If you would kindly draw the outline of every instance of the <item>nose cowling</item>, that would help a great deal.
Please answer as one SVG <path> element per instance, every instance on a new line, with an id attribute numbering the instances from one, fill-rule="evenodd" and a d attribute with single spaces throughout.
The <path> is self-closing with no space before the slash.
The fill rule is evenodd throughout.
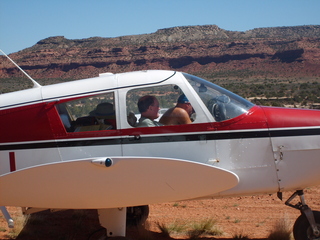
<path id="1" fill-rule="evenodd" d="M 301 109 L 291 108 L 264 107 L 262 107 L 267 119 L 269 129 L 270 128 L 295 127 L 304 127 L 319 126 L 320 128 L 320 110 Z"/>
<path id="2" fill-rule="evenodd" d="M 266 107 L 262 107 L 266 117 L 272 144 L 273 151 L 275 159 L 275 164 L 277 172 L 279 188 L 283 191 L 303 189 L 312 186 L 320 184 L 320 174 L 319 176 L 320 163 L 319 159 L 320 153 L 320 110 L 297 109 Z"/>

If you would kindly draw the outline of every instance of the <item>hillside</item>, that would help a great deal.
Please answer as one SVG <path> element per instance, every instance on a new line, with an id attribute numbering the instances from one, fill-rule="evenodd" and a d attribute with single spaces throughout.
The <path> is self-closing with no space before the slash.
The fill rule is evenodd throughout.
<path id="1" fill-rule="evenodd" d="M 296 82 L 320 82 L 320 25 L 287 27 L 259 28 L 243 32 L 229 31 L 222 29 L 215 25 L 207 25 L 203 26 L 190 26 L 161 29 L 154 33 L 110 38 L 95 37 L 84 39 L 67 39 L 62 36 L 51 37 L 41 40 L 31 47 L 9 55 L 34 79 L 40 79 L 40 84 L 49 84 L 54 82 L 98 76 L 99 73 L 108 72 L 116 73 L 130 71 L 148 69 L 168 69 L 187 72 L 221 84 L 237 83 L 256 84 L 265 84 L 265 81 Z M 6 92 L 6 88 L 11 88 L 12 84 L 8 79 L 22 78 L 22 74 L 7 60 L 0 56 L 0 79 L 2 79 L 2 92 Z"/>

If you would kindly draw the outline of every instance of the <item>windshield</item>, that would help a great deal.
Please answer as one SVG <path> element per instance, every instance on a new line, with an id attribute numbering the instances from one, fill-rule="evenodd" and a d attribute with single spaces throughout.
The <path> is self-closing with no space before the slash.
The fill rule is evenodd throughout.
<path id="1" fill-rule="evenodd" d="M 183 74 L 188 81 L 197 93 L 212 115 L 217 122 L 218 122 L 234 118 L 242 114 L 247 112 L 250 108 L 254 106 L 251 102 L 225 89 L 198 77 L 189 74 L 183 73 Z"/>

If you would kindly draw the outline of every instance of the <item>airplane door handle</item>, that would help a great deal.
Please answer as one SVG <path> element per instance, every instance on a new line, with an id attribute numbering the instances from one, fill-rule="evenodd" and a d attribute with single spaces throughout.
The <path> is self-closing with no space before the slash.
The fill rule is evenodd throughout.
<path id="1" fill-rule="evenodd" d="M 134 140 L 140 140 L 141 138 L 141 136 L 139 135 L 135 135 L 134 138 Z"/>
<path id="2" fill-rule="evenodd" d="M 141 138 L 141 136 L 139 135 L 131 135 L 130 137 L 129 135 L 129 140 L 140 140 Z"/>

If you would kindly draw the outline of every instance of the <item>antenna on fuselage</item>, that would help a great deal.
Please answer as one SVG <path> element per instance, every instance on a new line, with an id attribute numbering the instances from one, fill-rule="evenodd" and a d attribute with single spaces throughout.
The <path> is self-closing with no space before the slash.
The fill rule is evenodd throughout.
<path id="1" fill-rule="evenodd" d="M 7 55 L 0 49 L 1 53 L 11 61 L 19 70 L 23 72 L 23 74 L 24 74 L 32 81 L 34 85 L 33 84 L 33 88 L 37 88 L 42 86 L 41 85 L 35 81 L 35 80 L 30 77 L 32 76 L 30 76 L 20 67 Z"/>

